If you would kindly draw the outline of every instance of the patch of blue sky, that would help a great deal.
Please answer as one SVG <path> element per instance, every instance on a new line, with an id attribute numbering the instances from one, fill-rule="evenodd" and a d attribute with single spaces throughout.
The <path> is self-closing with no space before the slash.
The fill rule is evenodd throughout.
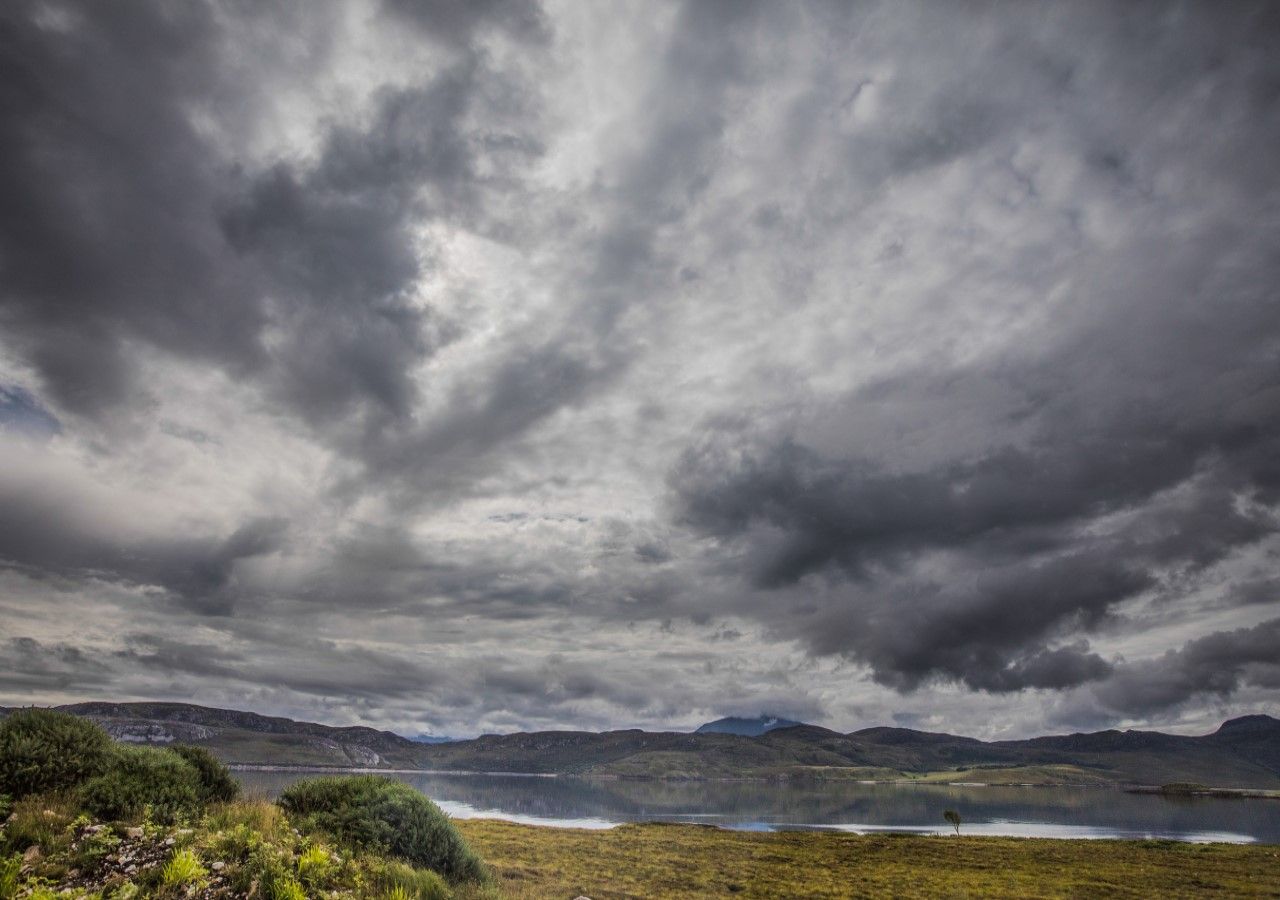
<path id="1" fill-rule="evenodd" d="M 62 426 L 58 419 L 41 404 L 38 398 L 20 385 L 0 385 L 0 428 L 21 432 L 35 436 L 51 436 L 62 432 Z"/>

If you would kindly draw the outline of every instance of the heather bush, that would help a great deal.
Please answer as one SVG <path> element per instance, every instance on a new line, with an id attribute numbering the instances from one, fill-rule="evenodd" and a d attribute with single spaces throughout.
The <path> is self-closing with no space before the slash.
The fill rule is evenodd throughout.
<path id="1" fill-rule="evenodd" d="M 0 723 L 0 792 L 16 799 L 32 794 L 61 791 L 74 787 L 103 772 L 111 757 L 112 743 L 106 732 L 96 724 L 68 714 L 45 709 L 31 708 L 16 711 Z"/>
<path id="2" fill-rule="evenodd" d="M 378 775 L 321 778 L 301 781 L 287 788 L 280 797 L 280 804 L 295 820 L 309 828 L 320 830 L 351 846 L 391 854 L 417 866 L 432 870 L 452 880 L 484 880 L 484 867 L 442 811 L 426 797 L 406 784 Z"/>
<path id="3" fill-rule="evenodd" d="M 232 776 L 227 766 L 205 748 L 187 745 L 174 745 L 169 748 L 196 769 L 200 779 L 199 798 L 203 803 L 228 802 L 236 799 L 239 793 L 239 784 Z"/>
<path id="4" fill-rule="evenodd" d="M 167 749 L 118 746 L 111 755 L 105 771 L 84 783 L 78 794 L 84 807 L 98 817 L 106 819 L 135 819 L 145 815 L 164 821 L 172 821 L 195 810 L 200 804 L 202 785 L 199 771 L 181 756 Z"/>

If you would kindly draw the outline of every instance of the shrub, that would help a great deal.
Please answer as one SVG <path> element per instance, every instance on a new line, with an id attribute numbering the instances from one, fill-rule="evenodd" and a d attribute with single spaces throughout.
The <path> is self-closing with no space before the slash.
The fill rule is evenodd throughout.
<path id="1" fill-rule="evenodd" d="M 165 749 L 119 746 L 113 753 L 106 771 L 85 783 L 79 793 L 85 807 L 100 818 L 109 819 L 137 818 L 148 813 L 158 819 L 169 821 L 195 809 L 199 802 L 201 783 L 198 771 L 179 755 Z"/>
<path id="2" fill-rule="evenodd" d="M 306 826 L 329 833 L 346 844 L 394 855 L 416 865 L 431 869 L 453 880 L 481 880 L 486 877 L 483 866 L 442 811 L 426 797 L 406 784 L 378 776 L 320 778 L 297 782 L 281 793 L 280 804 Z"/>
<path id="3" fill-rule="evenodd" d="M 232 776 L 227 766 L 205 748 L 187 745 L 175 745 L 169 748 L 197 770 L 200 781 L 200 800 L 205 803 L 220 802 L 228 802 L 236 799 L 239 793 L 239 785 Z"/>
<path id="4" fill-rule="evenodd" d="M 207 876 L 207 871 L 194 852 L 188 849 L 176 851 L 162 868 L 162 881 L 165 886 L 180 886 L 194 883 Z"/>
<path id="5" fill-rule="evenodd" d="M 37 793 L 65 790 L 101 773 L 109 761 L 112 743 L 106 732 L 95 724 L 68 714 L 45 709 L 32 708 L 15 711 L 0 724 L 0 792 L 18 798 Z"/>

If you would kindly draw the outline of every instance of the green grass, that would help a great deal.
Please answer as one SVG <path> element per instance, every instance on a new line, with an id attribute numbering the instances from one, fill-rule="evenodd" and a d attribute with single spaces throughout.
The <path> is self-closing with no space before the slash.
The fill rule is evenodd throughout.
<path id="1" fill-rule="evenodd" d="M 497 874 L 503 895 L 512 898 L 572 898 L 583 894 L 596 900 L 629 898 L 776 897 L 826 898 L 927 896 L 964 897 L 1246 897 L 1280 895 L 1280 847 L 1264 845 L 1198 845 L 1164 841 L 1103 841 L 782 832 L 769 834 L 733 832 L 693 825 L 630 825 L 604 831 L 541 828 L 486 820 L 459 821 L 458 828 Z"/>
<path id="2" fill-rule="evenodd" d="M 199 857 L 192 851 L 187 849 L 176 851 L 164 866 L 161 873 L 163 885 L 171 887 L 196 883 L 207 875 L 207 871 L 201 863 Z"/>
<path id="3" fill-rule="evenodd" d="M 979 783 L 997 785 L 1022 784 L 1053 785 L 1111 785 L 1115 780 L 1103 774 L 1082 767 L 1062 764 L 1008 767 L 980 767 L 930 772 L 909 776 L 909 780 L 927 783 Z"/>

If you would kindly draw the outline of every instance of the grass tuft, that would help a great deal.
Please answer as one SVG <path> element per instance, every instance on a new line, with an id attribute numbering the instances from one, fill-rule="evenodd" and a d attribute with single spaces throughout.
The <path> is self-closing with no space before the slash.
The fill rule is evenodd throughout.
<path id="1" fill-rule="evenodd" d="M 205 877 L 208 873 L 195 853 L 188 849 L 176 851 L 165 864 L 162 870 L 162 881 L 164 885 L 172 887 L 196 883 Z"/>
<path id="2" fill-rule="evenodd" d="M 10 900 L 17 896 L 20 883 L 20 876 L 22 861 L 20 856 L 15 854 L 0 861 L 0 900 Z"/>

